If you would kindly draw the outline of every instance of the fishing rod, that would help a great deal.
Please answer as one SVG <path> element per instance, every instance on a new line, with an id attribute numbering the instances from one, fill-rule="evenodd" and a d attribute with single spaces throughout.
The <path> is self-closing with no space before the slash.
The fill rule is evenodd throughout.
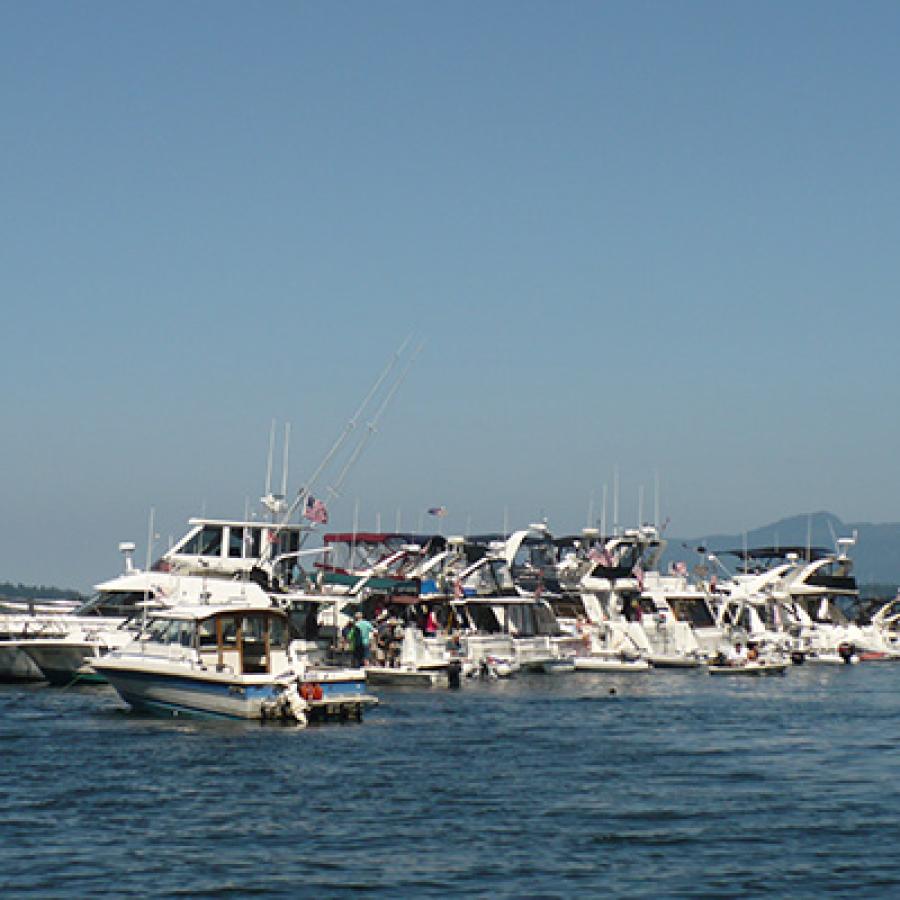
<path id="1" fill-rule="evenodd" d="M 321 474 L 344 445 L 357 426 L 358 420 L 395 367 L 412 339 L 411 334 L 402 343 L 392 356 L 368 392 L 360 405 L 319 465 L 307 481 L 298 491 L 297 495 L 276 526 L 270 533 L 270 544 L 264 548 L 260 558 L 261 564 L 271 561 L 274 539 L 301 505 L 310 495 L 313 487 Z"/>
<path id="2" fill-rule="evenodd" d="M 425 342 L 421 342 L 407 362 L 404 368 L 383 399 L 371 421 L 367 422 L 367 431 L 344 466 L 334 484 L 326 488 L 331 499 L 340 497 L 340 489 L 350 471 L 358 460 L 369 441 L 376 431 L 378 422 L 395 394 L 405 379 L 411 367 L 423 348 Z"/>

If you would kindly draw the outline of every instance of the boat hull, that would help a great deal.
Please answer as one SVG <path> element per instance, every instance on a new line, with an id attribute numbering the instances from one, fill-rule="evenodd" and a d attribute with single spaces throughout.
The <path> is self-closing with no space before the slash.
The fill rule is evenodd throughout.
<path id="1" fill-rule="evenodd" d="M 281 686 L 275 679 L 246 676 L 223 677 L 215 673 L 193 672 L 189 673 L 131 668 L 104 659 L 98 663 L 98 668 L 127 704 L 135 709 L 158 714 L 254 720 L 264 718 L 264 706 L 271 703 L 279 694 Z M 308 670 L 303 678 L 321 689 L 316 697 L 307 701 L 309 717 L 314 719 L 359 716 L 362 706 L 378 701 L 365 692 L 365 675 L 361 670 L 348 677 L 336 677 L 332 674 Z"/>
<path id="2" fill-rule="evenodd" d="M 708 670 L 710 675 L 717 676 L 750 677 L 782 676 L 786 674 L 787 664 L 755 664 L 728 666 L 709 665 Z"/>
<path id="3" fill-rule="evenodd" d="M 650 668 L 650 664 L 645 660 L 628 660 L 588 656 L 574 658 L 574 667 L 576 671 L 589 672 L 609 672 L 613 673 L 632 672 L 647 672 Z"/>
<path id="4" fill-rule="evenodd" d="M 649 663 L 654 668 L 699 668 L 706 664 L 704 661 L 695 657 L 654 655 L 649 657 Z"/>
<path id="5" fill-rule="evenodd" d="M 379 667 L 366 668 L 366 681 L 371 685 L 414 686 L 448 686 L 448 676 L 446 668 L 422 668 L 418 669 L 398 667 Z"/>
<path id="6" fill-rule="evenodd" d="M 44 681 L 45 677 L 41 671 L 28 656 L 18 646 L 2 646 L 0 650 L 0 682 Z"/>
<path id="7" fill-rule="evenodd" d="M 46 680 L 57 686 L 66 686 L 74 682 L 85 683 L 104 683 L 105 679 L 92 668 L 89 661 L 95 654 L 95 646 L 81 643 L 66 643 L 53 641 L 33 640 L 19 645 L 41 672 Z"/>

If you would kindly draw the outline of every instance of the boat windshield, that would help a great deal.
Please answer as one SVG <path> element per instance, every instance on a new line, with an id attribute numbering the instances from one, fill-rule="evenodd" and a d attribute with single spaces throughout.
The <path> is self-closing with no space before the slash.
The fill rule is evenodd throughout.
<path id="1" fill-rule="evenodd" d="M 143 604 L 154 598 L 153 592 L 135 591 L 100 591 L 75 610 L 75 614 L 81 616 L 120 616 L 129 617 L 139 614 L 143 609 Z"/>

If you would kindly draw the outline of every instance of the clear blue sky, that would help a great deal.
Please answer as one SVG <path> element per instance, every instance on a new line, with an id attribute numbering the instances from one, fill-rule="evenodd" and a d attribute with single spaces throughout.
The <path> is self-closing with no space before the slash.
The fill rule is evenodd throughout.
<path id="1" fill-rule="evenodd" d="M 678 536 L 748 529 L 785 515 L 827 508 L 846 520 L 897 520 L 900 165 L 900 5 L 892 2 L 341 2 L 6 3 L 0 3 L 0 203 L 0 283 L 3 299 L 0 579 L 85 587 L 118 571 L 117 541 L 145 543 L 149 509 L 155 507 L 161 548 L 191 514 L 239 515 L 262 492 L 270 421 L 292 423 L 291 489 L 314 468 L 402 337 L 415 331 L 426 346 L 332 510 L 333 525 L 349 529 L 357 500 L 362 525 L 415 526 L 424 508 L 447 505 L 444 531 L 489 530 L 546 515 L 556 532 L 579 528 L 620 469 L 622 520 L 636 520 L 639 485 L 651 515 L 654 472 L 659 470 L 662 512 Z"/>

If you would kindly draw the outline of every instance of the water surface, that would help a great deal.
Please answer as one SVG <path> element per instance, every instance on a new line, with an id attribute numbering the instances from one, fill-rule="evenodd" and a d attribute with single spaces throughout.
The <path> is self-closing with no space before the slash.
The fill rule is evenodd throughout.
<path id="1" fill-rule="evenodd" d="M 139 716 L 128 711 L 110 688 L 0 687 L 0 889 L 5 895 L 180 896 L 486 896 L 494 897 L 791 895 L 883 896 L 900 893 L 900 750 L 900 666 L 874 664 L 837 668 L 796 667 L 784 679 L 715 679 L 703 672 L 667 671 L 619 676 L 580 673 L 471 684 L 459 691 L 380 689 L 382 704 L 361 723 L 305 729 Z"/>

